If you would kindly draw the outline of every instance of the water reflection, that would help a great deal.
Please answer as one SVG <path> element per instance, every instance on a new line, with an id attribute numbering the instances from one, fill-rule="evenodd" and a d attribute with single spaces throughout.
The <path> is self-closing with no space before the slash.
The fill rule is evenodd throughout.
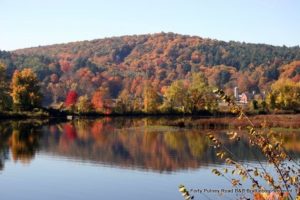
<path id="1" fill-rule="evenodd" d="M 41 125 L 36 123 L 28 122 L 4 122 L 0 123 L 0 167 L 3 168 L 5 162 L 9 157 L 9 152 L 14 161 L 19 161 L 23 163 L 29 163 L 34 157 L 38 151 L 60 157 L 65 157 L 80 161 L 90 162 L 119 167 L 132 168 L 137 168 L 145 170 L 152 170 L 162 172 L 189 169 L 196 169 L 204 166 L 217 164 L 221 162 L 215 156 L 214 149 L 209 146 L 209 142 L 205 134 L 210 131 L 217 132 L 222 142 L 226 144 L 227 148 L 235 154 L 239 160 L 246 161 L 264 160 L 256 149 L 251 148 L 242 138 L 241 142 L 230 142 L 225 139 L 225 130 L 219 129 L 210 130 L 208 129 L 197 129 L 181 128 L 170 126 L 164 126 L 166 118 L 162 120 L 133 118 L 103 118 L 95 120 L 77 120 L 70 122 L 51 125 Z M 299 131 L 295 130 L 284 134 L 283 138 L 286 143 L 286 149 L 295 156 L 299 158 L 300 152 L 299 144 L 300 138 Z"/>

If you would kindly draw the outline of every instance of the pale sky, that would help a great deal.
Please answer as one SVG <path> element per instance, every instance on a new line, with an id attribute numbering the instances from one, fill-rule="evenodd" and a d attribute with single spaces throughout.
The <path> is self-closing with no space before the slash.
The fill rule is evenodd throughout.
<path id="1" fill-rule="evenodd" d="M 231 40 L 245 42 L 292 46 L 300 45 L 300 0 L 294 0 L 105 0 L 9 0 L 0 0 L 0 50 L 8 50 L 43 45 L 95 39 L 114 36 L 167 32 L 172 32 L 190 35 L 196 35 L 201 37 L 229 41 Z"/>

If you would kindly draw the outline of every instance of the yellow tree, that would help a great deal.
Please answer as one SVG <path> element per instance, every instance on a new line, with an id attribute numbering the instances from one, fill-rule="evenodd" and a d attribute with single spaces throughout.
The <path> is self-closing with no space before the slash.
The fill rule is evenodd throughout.
<path id="1" fill-rule="evenodd" d="M 217 100 L 212 92 L 212 88 L 208 85 L 208 82 L 204 75 L 200 73 L 193 73 L 191 79 L 188 89 L 189 103 L 188 105 L 190 106 L 188 110 L 193 113 L 202 110 L 214 110 L 216 109 L 218 105 Z"/>
<path id="2" fill-rule="evenodd" d="M 133 98 L 132 96 L 126 88 L 124 88 L 120 93 L 118 97 L 117 102 L 116 111 L 119 113 L 129 113 L 133 112 Z"/>
<path id="3" fill-rule="evenodd" d="M 184 113 L 188 111 L 187 110 L 189 106 L 190 101 L 189 103 L 188 87 L 184 85 L 184 84 L 183 80 L 176 80 L 178 81 L 174 81 L 165 93 L 164 98 L 164 104 L 162 108 L 163 110 L 184 112 Z"/>
<path id="4" fill-rule="evenodd" d="M 150 84 L 146 84 L 146 86 L 144 88 L 144 112 L 149 113 L 156 113 L 158 110 L 159 104 L 160 106 L 161 99 L 158 93 Z"/>
<path id="5" fill-rule="evenodd" d="M 83 95 L 85 96 L 80 96 L 78 99 L 76 106 L 79 113 L 86 113 L 90 111 L 91 111 L 92 106 L 89 99 L 87 95 Z"/>
<path id="6" fill-rule="evenodd" d="M 300 105 L 300 83 L 293 82 L 292 80 L 288 79 L 280 79 L 274 83 L 271 87 L 271 91 L 267 97 L 267 103 L 272 107 L 278 108 L 281 109 L 294 110 L 299 109 Z"/>
<path id="7" fill-rule="evenodd" d="M 30 68 L 26 68 L 21 71 L 17 70 L 14 72 L 11 85 L 12 93 L 11 91 L 11 96 L 13 100 L 14 108 L 18 110 L 31 110 L 36 107 L 39 107 L 41 104 L 42 96 L 40 92 L 40 89 L 39 82 L 36 75 Z"/>
<path id="8" fill-rule="evenodd" d="M 164 111 L 177 111 L 185 113 L 193 113 L 198 112 L 202 110 L 206 110 L 213 111 L 217 109 L 218 105 L 217 100 L 214 95 L 211 87 L 209 87 L 208 83 L 205 77 L 200 73 L 193 73 L 190 81 L 178 80 L 173 82 L 170 87 L 168 87 L 164 95 L 164 105 L 160 108 Z"/>

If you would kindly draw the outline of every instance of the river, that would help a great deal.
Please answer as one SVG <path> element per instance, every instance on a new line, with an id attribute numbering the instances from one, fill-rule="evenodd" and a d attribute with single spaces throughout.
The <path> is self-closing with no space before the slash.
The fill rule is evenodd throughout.
<path id="1" fill-rule="evenodd" d="M 210 132 L 218 136 L 239 161 L 248 165 L 267 165 L 265 160 L 258 150 L 250 146 L 243 136 L 239 142 L 226 141 L 226 132 L 231 131 L 241 131 L 236 127 L 216 124 L 212 126 L 211 120 L 209 125 L 205 124 L 195 127 L 187 127 L 169 126 L 170 122 L 183 121 L 193 121 L 193 118 L 132 118 L 117 117 L 113 118 L 87 119 L 76 119 L 72 121 L 53 123 L 38 121 L 0 121 L 0 192 L 2 200 L 69 199 L 75 200 L 88 199 L 121 199 L 140 200 L 167 199 L 178 200 L 183 199 L 178 190 L 179 184 L 184 184 L 196 199 L 235 199 L 242 195 L 240 190 L 233 191 L 230 183 L 224 178 L 215 175 L 210 171 L 214 168 L 221 169 L 227 167 L 222 160 L 217 158 L 206 134 Z M 282 133 L 287 151 L 298 161 L 300 157 L 300 122 L 298 127 L 287 128 L 273 127 L 275 132 Z M 243 194 L 252 198 L 253 194 L 249 191 Z M 245 183 L 244 189 L 250 189 L 249 183 Z"/>

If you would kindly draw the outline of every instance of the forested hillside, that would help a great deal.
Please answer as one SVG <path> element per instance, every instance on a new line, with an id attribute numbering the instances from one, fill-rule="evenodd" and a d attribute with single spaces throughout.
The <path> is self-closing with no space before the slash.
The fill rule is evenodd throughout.
<path id="1" fill-rule="evenodd" d="M 161 33 L 150 35 L 140 35 L 117 37 L 85 41 L 22 49 L 10 52 L 0 51 L 0 61 L 5 63 L 8 78 L 11 78 L 15 69 L 32 68 L 41 82 L 43 96 L 43 104 L 48 106 L 55 103 L 64 102 L 72 104 L 72 100 L 80 96 L 82 101 L 92 101 L 93 105 L 103 106 L 108 99 L 115 99 L 120 96 L 127 99 L 144 101 L 145 87 L 155 90 L 159 95 L 163 95 L 168 87 L 176 80 L 183 80 L 184 84 L 192 80 L 192 74 L 200 72 L 205 76 L 208 85 L 222 88 L 227 92 L 232 93 L 234 87 L 238 86 L 241 92 L 257 92 L 268 91 L 272 82 L 280 78 L 289 79 L 295 82 L 300 82 L 300 47 L 279 47 L 262 44 L 251 44 L 236 42 L 227 42 L 171 33 Z"/>

